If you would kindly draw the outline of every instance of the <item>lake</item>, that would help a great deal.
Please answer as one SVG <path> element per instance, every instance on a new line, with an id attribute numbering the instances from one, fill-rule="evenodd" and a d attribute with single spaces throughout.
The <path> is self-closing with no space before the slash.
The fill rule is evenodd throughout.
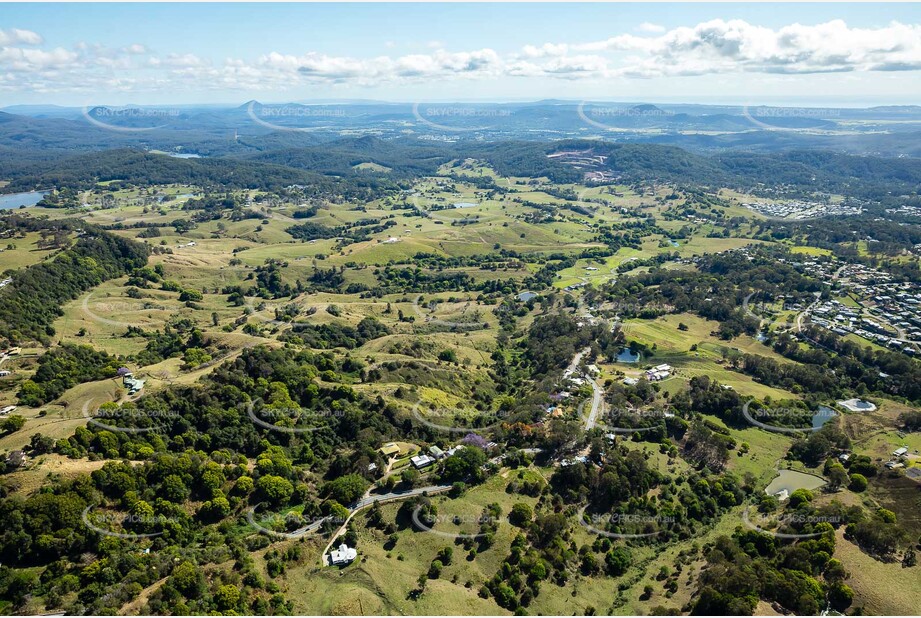
<path id="1" fill-rule="evenodd" d="M 817 430 L 836 416 L 834 410 L 826 406 L 819 406 L 818 410 L 812 418 L 812 427 Z"/>
<path id="2" fill-rule="evenodd" d="M 628 363 L 635 363 L 639 361 L 640 357 L 639 353 L 634 353 L 628 348 L 623 348 L 618 354 L 616 358 L 617 362 Z"/>
<path id="3" fill-rule="evenodd" d="M 0 210 L 16 209 L 22 206 L 33 206 L 39 202 L 48 192 L 25 192 L 23 193 L 17 193 L 0 195 Z"/>
<path id="4" fill-rule="evenodd" d="M 773 495 L 783 490 L 787 490 L 788 494 L 792 494 L 795 490 L 803 488 L 809 490 L 817 489 L 825 484 L 825 480 L 817 476 L 796 471 L 784 469 L 779 471 L 778 476 L 774 478 L 765 490 L 768 495 Z"/>

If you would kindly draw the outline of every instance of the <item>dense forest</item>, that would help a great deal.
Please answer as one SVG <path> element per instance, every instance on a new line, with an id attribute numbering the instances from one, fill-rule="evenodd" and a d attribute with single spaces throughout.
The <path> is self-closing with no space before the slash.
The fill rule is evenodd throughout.
<path id="1" fill-rule="evenodd" d="M 136 150 L 112 150 L 96 153 L 82 154 L 39 166 L 22 168 L 9 173 L 10 183 L 5 187 L 6 192 L 54 188 L 91 189 L 99 182 L 117 180 L 141 186 L 181 182 L 204 187 L 278 190 L 293 185 L 309 186 L 316 196 L 336 196 L 357 200 L 372 199 L 393 188 L 391 181 L 373 176 L 357 176 L 347 181 L 330 178 L 316 173 L 275 164 L 220 158 L 183 159 Z"/>
<path id="2" fill-rule="evenodd" d="M 582 151 L 607 157 L 603 167 L 625 182 L 661 182 L 714 187 L 732 187 L 757 191 L 763 186 L 791 188 L 793 194 L 821 191 L 877 200 L 889 198 L 894 192 L 916 194 L 921 184 L 921 173 L 911 159 L 892 159 L 811 151 L 790 151 L 775 153 L 725 152 L 708 156 L 692 153 L 675 146 L 648 144 L 618 144 L 596 140 L 562 140 L 552 144 L 530 141 L 463 142 L 438 144 L 410 138 L 386 140 L 368 136 L 274 149 L 265 146 L 255 153 L 182 160 L 139 150 L 117 149 L 54 159 L 24 157 L 20 162 L 0 168 L 11 180 L 5 192 L 59 187 L 88 188 L 98 181 L 123 180 L 139 185 L 173 182 L 273 190 L 292 185 L 312 185 L 318 194 L 370 199 L 394 190 L 400 180 L 433 174 L 440 165 L 455 159 L 474 158 L 486 161 L 502 176 L 545 177 L 556 183 L 573 183 L 583 179 L 583 171 L 546 155 L 563 151 Z M 362 162 L 382 166 L 384 171 L 360 168 Z"/>

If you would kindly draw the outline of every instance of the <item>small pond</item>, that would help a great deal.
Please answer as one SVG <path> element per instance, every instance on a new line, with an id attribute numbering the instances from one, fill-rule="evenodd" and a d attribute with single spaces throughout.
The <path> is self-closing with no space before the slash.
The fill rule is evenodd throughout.
<path id="1" fill-rule="evenodd" d="M 818 410 L 812 418 L 812 426 L 814 429 L 818 429 L 831 420 L 837 415 L 834 410 L 826 406 L 819 406 Z"/>
<path id="2" fill-rule="evenodd" d="M 765 490 L 768 495 L 773 495 L 783 490 L 791 494 L 798 489 L 813 490 L 825 485 L 825 480 L 817 476 L 792 470 L 785 469 L 779 471 L 778 476 L 774 478 Z"/>

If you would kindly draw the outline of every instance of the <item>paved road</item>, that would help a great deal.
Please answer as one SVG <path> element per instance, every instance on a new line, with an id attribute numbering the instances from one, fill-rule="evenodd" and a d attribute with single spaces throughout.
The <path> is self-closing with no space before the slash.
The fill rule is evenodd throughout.
<path id="1" fill-rule="evenodd" d="M 750 317 L 757 319 L 763 323 L 766 319 L 753 313 L 750 308 L 749 304 L 751 299 L 757 292 L 752 292 L 743 299 L 742 307 L 744 312 Z"/>
<path id="2" fill-rule="evenodd" d="M 603 407 L 603 391 L 594 378 L 588 378 L 593 389 L 592 404 L 591 410 L 586 418 L 585 427 L 585 431 L 588 431 L 594 428 L 599 413 Z"/>
<path id="3" fill-rule="evenodd" d="M 820 298 L 817 298 L 814 302 L 807 307 L 801 312 L 797 314 L 796 321 L 796 328 L 797 332 L 802 332 L 802 319 L 808 315 L 820 302 Z"/>
<path id="4" fill-rule="evenodd" d="M 592 404 L 589 414 L 585 418 L 585 432 L 595 427 L 598 416 L 603 406 L 603 390 L 598 384 L 594 378 L 586 376 L 593 389 Z M 567 369 L 567 372 L 574 373 L 581 362 L 584 356 L 590 352 L 590 348 L 587 347 L 576 354 Z"/>
<path id="5" fill-rule="evenodd" d="M 574 358 L 568 367 L 566 371 L 570 374 L 575 372 L 582 359 L 590 350 L 588 347 L 575 354 Z"/>
<path id="6" fill-rule="evenodd" d="M 353 512 L 371 505 L 375 502 L 386 502 L 418 496 L 427 493 L 431 494 L 446 491 L 451 489 L 452 485 L 434 485 L 376 495 L 368 493 L 351 507 Z"/>
<path id="7" fill-rule="evenodd" d="M 414 497 L 427 493 L 431 494 L 443 492 L 451 489 L 452 485 L 437 485 L 392 492 L 385 494 L 374 495 L 367 493 L 349 508 L 349 516 L 342 526 L 343 529 L 348 522 L 355 513 L 371 505 L 375 502 L 386 502 Z M 329 520 L 328 516 L 288 533 L 278 533 L 288 538 L 297 538 L 306 534 L 317 531 L 321 526 Z M 341 534 L 341 528 L 333 538 L 333 540 Z"/>

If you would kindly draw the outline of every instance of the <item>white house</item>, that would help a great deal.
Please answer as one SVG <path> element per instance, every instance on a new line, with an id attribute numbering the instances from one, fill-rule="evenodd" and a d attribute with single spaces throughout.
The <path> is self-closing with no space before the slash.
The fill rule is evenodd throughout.
<path id="1" fill-rule="evenodd" d="M 357 550 L 354 548 L 350 548 L 345 544 L 341 544 L 338 549 L 335 549 L 330 552 L 330 564 L 337 566 L 343 566 L 351 563 L 357 556 Z"/>
<path id="2" fill-rule="evenodd" d="M 664 380 L 669 377 L 672 370 L 671 366 L 667 364 L 661 364 L 645 372 L 647 380 L 652 381 Z"/>
<path id="3" fill-rule="evenodd" d="M 420 469 L 427 467 L 435 463 L 436 459 L 427 455 L 421 454 L 414 457 L 410 458 L 411 463 L 415 468 Z"/>
<path id="4" fill-rule="evenodd" d="M 460 444 L 462 445 L 457 445 L 448 450 L 445 454 L 448 458 L 454 455 L 459 451 L 465 448 L 464 445 Z"/>

